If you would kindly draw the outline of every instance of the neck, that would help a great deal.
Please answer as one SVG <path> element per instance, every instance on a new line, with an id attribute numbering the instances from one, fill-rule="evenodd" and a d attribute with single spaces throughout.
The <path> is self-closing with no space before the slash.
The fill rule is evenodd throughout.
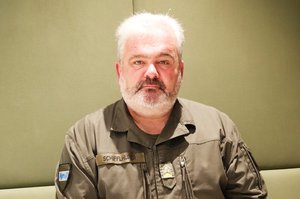
<path id="1" fill-rule="evenodd" d="M 162 114 L 163 115 L 147 116 L 147 117 L 132 110 L 133 109 L 128 108 L 129 111 L 136 125 L 147 134 L 157 135 L 161 133 L 167 122 L 169 118 L 171 111 L 171 110 L 166 113 Z"/>

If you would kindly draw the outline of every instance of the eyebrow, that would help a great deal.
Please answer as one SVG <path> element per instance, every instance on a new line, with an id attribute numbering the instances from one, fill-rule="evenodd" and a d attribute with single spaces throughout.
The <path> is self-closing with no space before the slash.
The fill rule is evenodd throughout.
<path id="1" fill-rule="evenodd" d="M 156 56 L 154 57 L 157 58 L 165 56 L 170 57 L 170 58 L 175 60 L 175 56 L 174 56 L 170 53 L 169 53 L 164 52 L 160 53 Z M 130 61 L 134 59 L 145 58 L 150 58 L 150 56 L 139 54 L 135 55 L 133 55 L 133 56 L 129 58 L 129 62 Z"/>
<path id="2" fill-rule="evenodd" d="M 155 57 L 160 57 L 165 56 L 169 57 L 173 59 L 175 59 L 175 56 L 170 53 L 163 53 L 165 52 L 161 53 L 157 56 Z"/>
<path id="3" fill-rule="evenodd" d="M 140 55 L 134 55 L 130 57 L 129 60 L 135 59 L 138 58 L 147 58 L 150 56 Z"/>

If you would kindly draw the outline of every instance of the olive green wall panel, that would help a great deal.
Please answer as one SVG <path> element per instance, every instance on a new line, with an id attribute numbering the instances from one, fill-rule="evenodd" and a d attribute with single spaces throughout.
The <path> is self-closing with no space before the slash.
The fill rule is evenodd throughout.
<path id="1" fill-rule="evenodd" d="M 256 0 L 252 1 L 232 0 L 227 1 L 215 0 L 134 0 L 135 12 L 148 11 L 160 13 L 168 13 L 181 21 L 185 30 L 186 40 L 184 50 L 185 72 L 184 80 L 180 96 L 188 98 L 214 106 L 225 112 L 235 121 L 242 135 L 252 150 L 261 168 L 275 168 L 300 167 L 300 120 L 300 25 L 300 1 Z"/>
<path id="2" fill-rule="evenodd" d="M 70 126 L 84 115 L 97 109 L 119 98 L 117 79 L 115 73 L 115 63 L 116 55 L 114 34 L 116 28 L 123 18 L 132 13 L 132 2 L 128 0 L 91 0 L 87 1 L 71 0 L 57 0 L 53 1 L 43 0 L 0 0 L 0 7 L 0 139 L 0 188 L 53 184 L 55 166 L 59 158 L 65 133 Z"/>

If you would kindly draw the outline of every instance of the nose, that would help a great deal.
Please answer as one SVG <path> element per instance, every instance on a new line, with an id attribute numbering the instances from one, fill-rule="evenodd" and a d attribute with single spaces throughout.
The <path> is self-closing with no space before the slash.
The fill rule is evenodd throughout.
<path id="1" fill-rule="evenodd" d="M 147 77 L 151 79 L 158 78 L 159 78 L 159 75 L 157 71 L 155 66 L 153 65 L 155 64 L 150 64 L 149 67 L 148 67 L 146 72 L 145 73 L 145 78 Z"/>

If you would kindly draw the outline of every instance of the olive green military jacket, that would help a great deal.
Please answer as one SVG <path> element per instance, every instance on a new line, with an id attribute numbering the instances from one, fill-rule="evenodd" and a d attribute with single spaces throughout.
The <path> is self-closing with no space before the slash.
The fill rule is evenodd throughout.
<path id="1" fill-rule="evenodd" d="M 77 122 L 74 126 L 70 128 L 65 138 L 65 142 L 60 161 L 57 167 L 55 181 L 57 198 L 116 199 L 185 199 L 197 198 L 206 199 L 217 199 L 266 198 L 267 193 L 264 182 L 249 150 L 241 138 L 233 122 L 223 113 L 211 107 L 183 99 L 178 99 L 175 104 L 169 120 L 160 135 L 156 137 L 143 133 L 134 123 L 122 99 L 107 107 L 89 115 Z"/>

